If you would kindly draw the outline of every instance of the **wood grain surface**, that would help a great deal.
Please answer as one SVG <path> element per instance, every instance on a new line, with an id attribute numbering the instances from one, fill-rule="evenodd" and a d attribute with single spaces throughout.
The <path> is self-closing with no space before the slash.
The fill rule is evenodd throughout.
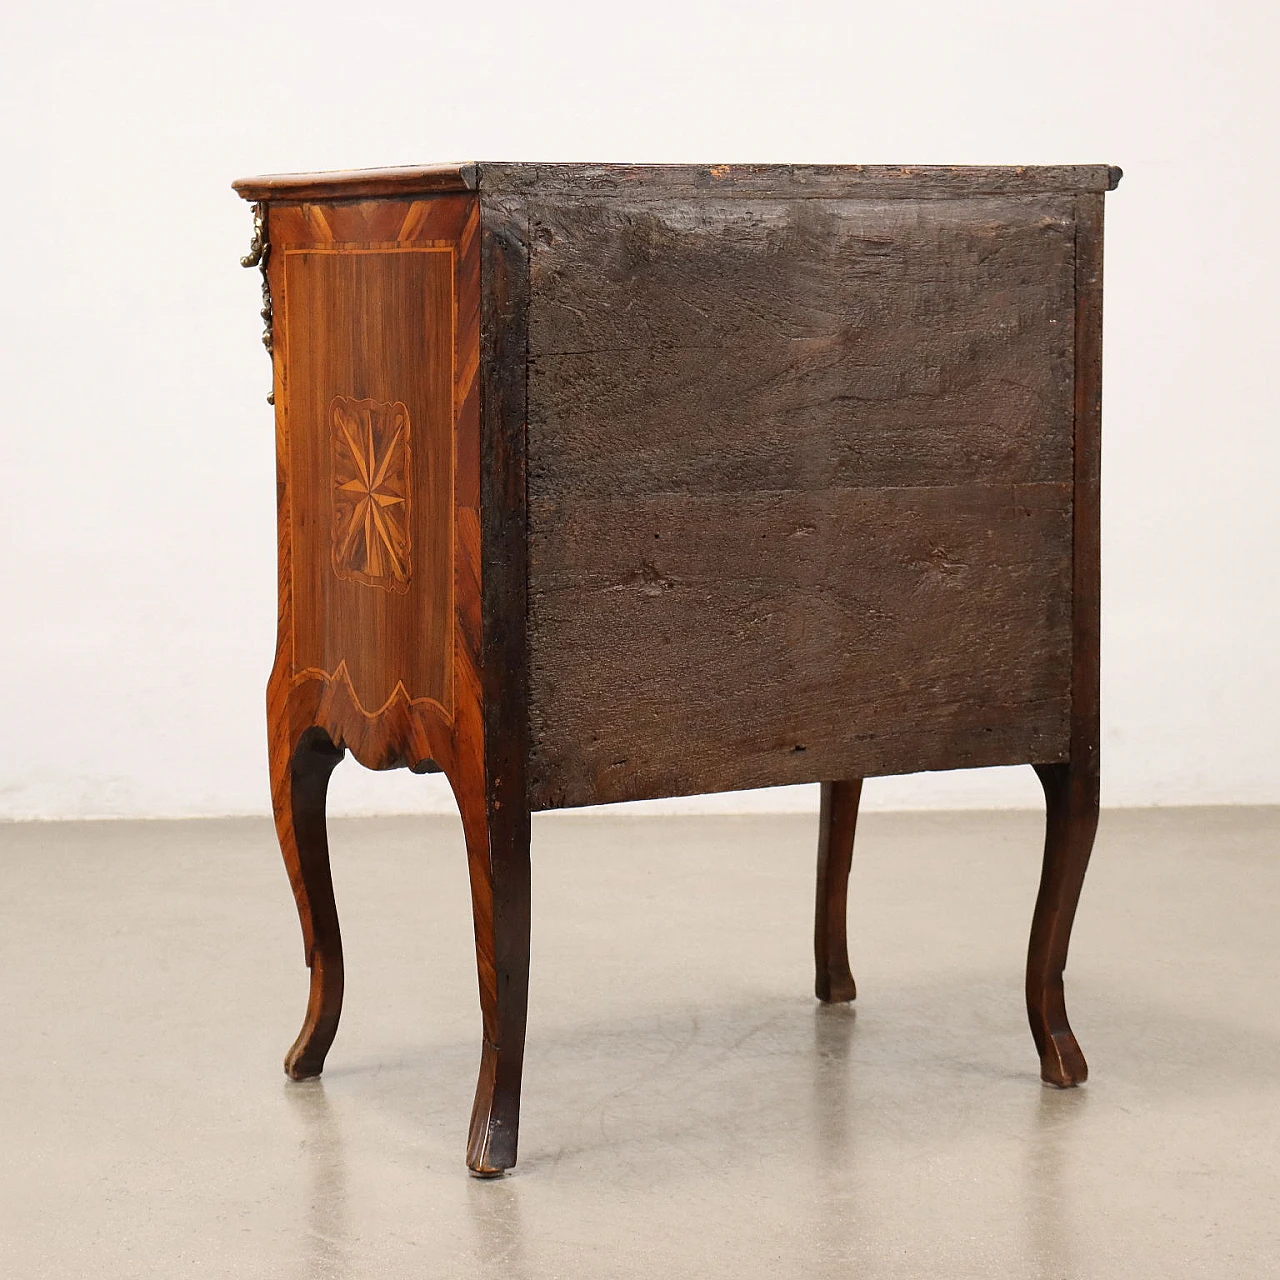
<path id="1" fill-rule="evenodd" d="M 899 201 L 531 201 L 529 345 L 530 798 L 538 808 L 945 767 L 1064 759 L 1070 730 L 1075 232 L 1073 200 L 1040 196 Z"/>
<path id="2" fill-rule="evenodd" d="M 980 194 L 1103 191 L 1113 189 L 1121 177 L 1120 169 L 1108 165 L 1046 166 L 897 166 L 749 164 L 624 165 L 601 163 L 531 163 L 469 162 L 355 170 L 267 175 L 239 180 L 232 185 L 247 200 L 345 200 L 478 190 L 497 196 L 555 191 L 585 195 L 646 194 L 659 198 L 714 192 L 730 195 L 830 198 L 850 194 L 891 199 L 926 199 Z"/>
<path id="3" fill-rule="evenodd" d="M 1003 194 L 1103 192 L 1114 188 L 1122 175 L 1117 167 L 1104 165 L 1064 166 L 966 166 L 725 164 L 679 165 L 546 164 L 480 162 L 476 166 L 476 184 L 484 192 L 534 195 L 555 193 L 583 198 L 607 194 L 667 200 L 715 194 L 751 198 L 829 198 L 848 197 L 917 200 Z"/>
<path id="4" fill-rule="evenodd" d="M 454 249 L 452 245 L 373 248 L 285 246 L 285 288 L 277 313 L 285 316 L 291 382 L 287 402 L 291 483 L 308 498 L 291 506 L 294 678 L 316 671 L 331 679 L 341 666 L 360 709 L 371 716 L 399 694 L 432 701 L 447 719 L 453 715 L 454 636 L 453 315 Z"/>

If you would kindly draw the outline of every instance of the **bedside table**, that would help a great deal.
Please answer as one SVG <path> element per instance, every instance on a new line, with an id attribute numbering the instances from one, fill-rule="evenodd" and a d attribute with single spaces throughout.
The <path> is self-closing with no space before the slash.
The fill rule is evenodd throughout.
<path id="1" fill-rule="evenodd" d="M 527 1001 L 531 811 L 813 781 L 822 783 L 815 940 L 818 998 L 852 1000 L 844 911 L 861 780 L 871 775 L 1023 763 L 1035 766 L 1047 795 L 1047 835 L 1027 967 L 1027 1007 L 1045 1082 L 1070 1087 L 1088 1074 L 1065 1013 L 1062 970 L 1098 815 L 1099 442 L 1103 195 L 1120 177 L 1108 166 L 1004 168 L 478 164 L 252 178 L 234 185 L 257 209 L 252 265 L 261 265 L 276 407 L 280 601 L 278 646 L 267 695 L 275 821 L 302 923 L 311 987 L 305 1024 L 285 1063 L 295 1079 L 319 1074 L 339 1022 L 344 967 L 324 829 L 327 779 L 346 749 L 370 769 L 443 770 L 460 807 L 471 879 L 484 1041 L 467 1160 L 483 1176 L 515 1164 Z"/>

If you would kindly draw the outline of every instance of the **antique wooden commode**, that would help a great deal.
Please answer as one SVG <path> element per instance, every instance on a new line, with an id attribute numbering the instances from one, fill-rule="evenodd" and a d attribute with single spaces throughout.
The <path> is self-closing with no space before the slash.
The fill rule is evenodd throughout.
<path id="1" fill-rule="evenodd" d="M 1103 197 L 1120 175 L 1108 166 L 985 168 L 469 164 L 249 179 L 235 185 L 259 216 L 251 265 L 262 264 L 278 438 L 280 638 L 267 693 L 274 810 L 312 969 L 307 1020 L 285 1063 L 294 1078 L 319 1074 L 338 1023 L 344 974 L 323 817 L 328 776 L 346 748 L 370 768 L 443 769 L 458 800 L 469 858 L 484 1035 L 467 1162 L 480 1175 L 514 1165 L 527 1000 L 531 811 L 632 799 L 818 781 L 822 786 L 815 942 L 819 999 L 851 1000 L 844 898 L 863 776 L 1029 762 L 1047 792 L 1047 840 L 1029 951 L 1026 1000 L 1044 1081 L 1069 1087 L 1088 1070 L 1064 1013 L 1062 969 L 1097 818 L 1101 257 Z"/>

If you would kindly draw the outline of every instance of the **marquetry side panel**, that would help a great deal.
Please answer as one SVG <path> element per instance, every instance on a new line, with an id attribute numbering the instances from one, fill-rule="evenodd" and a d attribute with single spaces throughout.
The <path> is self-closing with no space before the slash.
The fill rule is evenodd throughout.
<path id="1" fill-rule="evenodd" d="M 290 701 L 290 720 L 311 719 L 370 768 L 433 762 L 453 774 L 462 754 L 474 774 L 479 750 L 479 411 L 477 377 L 479 330 L 478 201 L 471 196 L 427 196 L 408 200 L 274 204 L 269 208 L 270 280 L 274 305 L 280 560 L 280 631 L 270 696 Z"/>

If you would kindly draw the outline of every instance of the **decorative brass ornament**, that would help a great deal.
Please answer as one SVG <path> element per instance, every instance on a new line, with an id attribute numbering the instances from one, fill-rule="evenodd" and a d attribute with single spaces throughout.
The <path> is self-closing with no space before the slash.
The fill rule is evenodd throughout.
<path id="1" fill-rule="evenodd" d="M 270 246 L 266 230 L 266 206 L 262 201 L 253 204 L 253 235 L 248 253 L 240 259 L 241 266 L 247 268 L 257 267 L 261 271 L 262 305 L 260 313 L 264 326 L 262 341 L 269 355 L 273 355 L 273 307 L 268 274 L 268 262 Z M 274 389 L 267 397 L 268 404 L 274 404 Z"/>

